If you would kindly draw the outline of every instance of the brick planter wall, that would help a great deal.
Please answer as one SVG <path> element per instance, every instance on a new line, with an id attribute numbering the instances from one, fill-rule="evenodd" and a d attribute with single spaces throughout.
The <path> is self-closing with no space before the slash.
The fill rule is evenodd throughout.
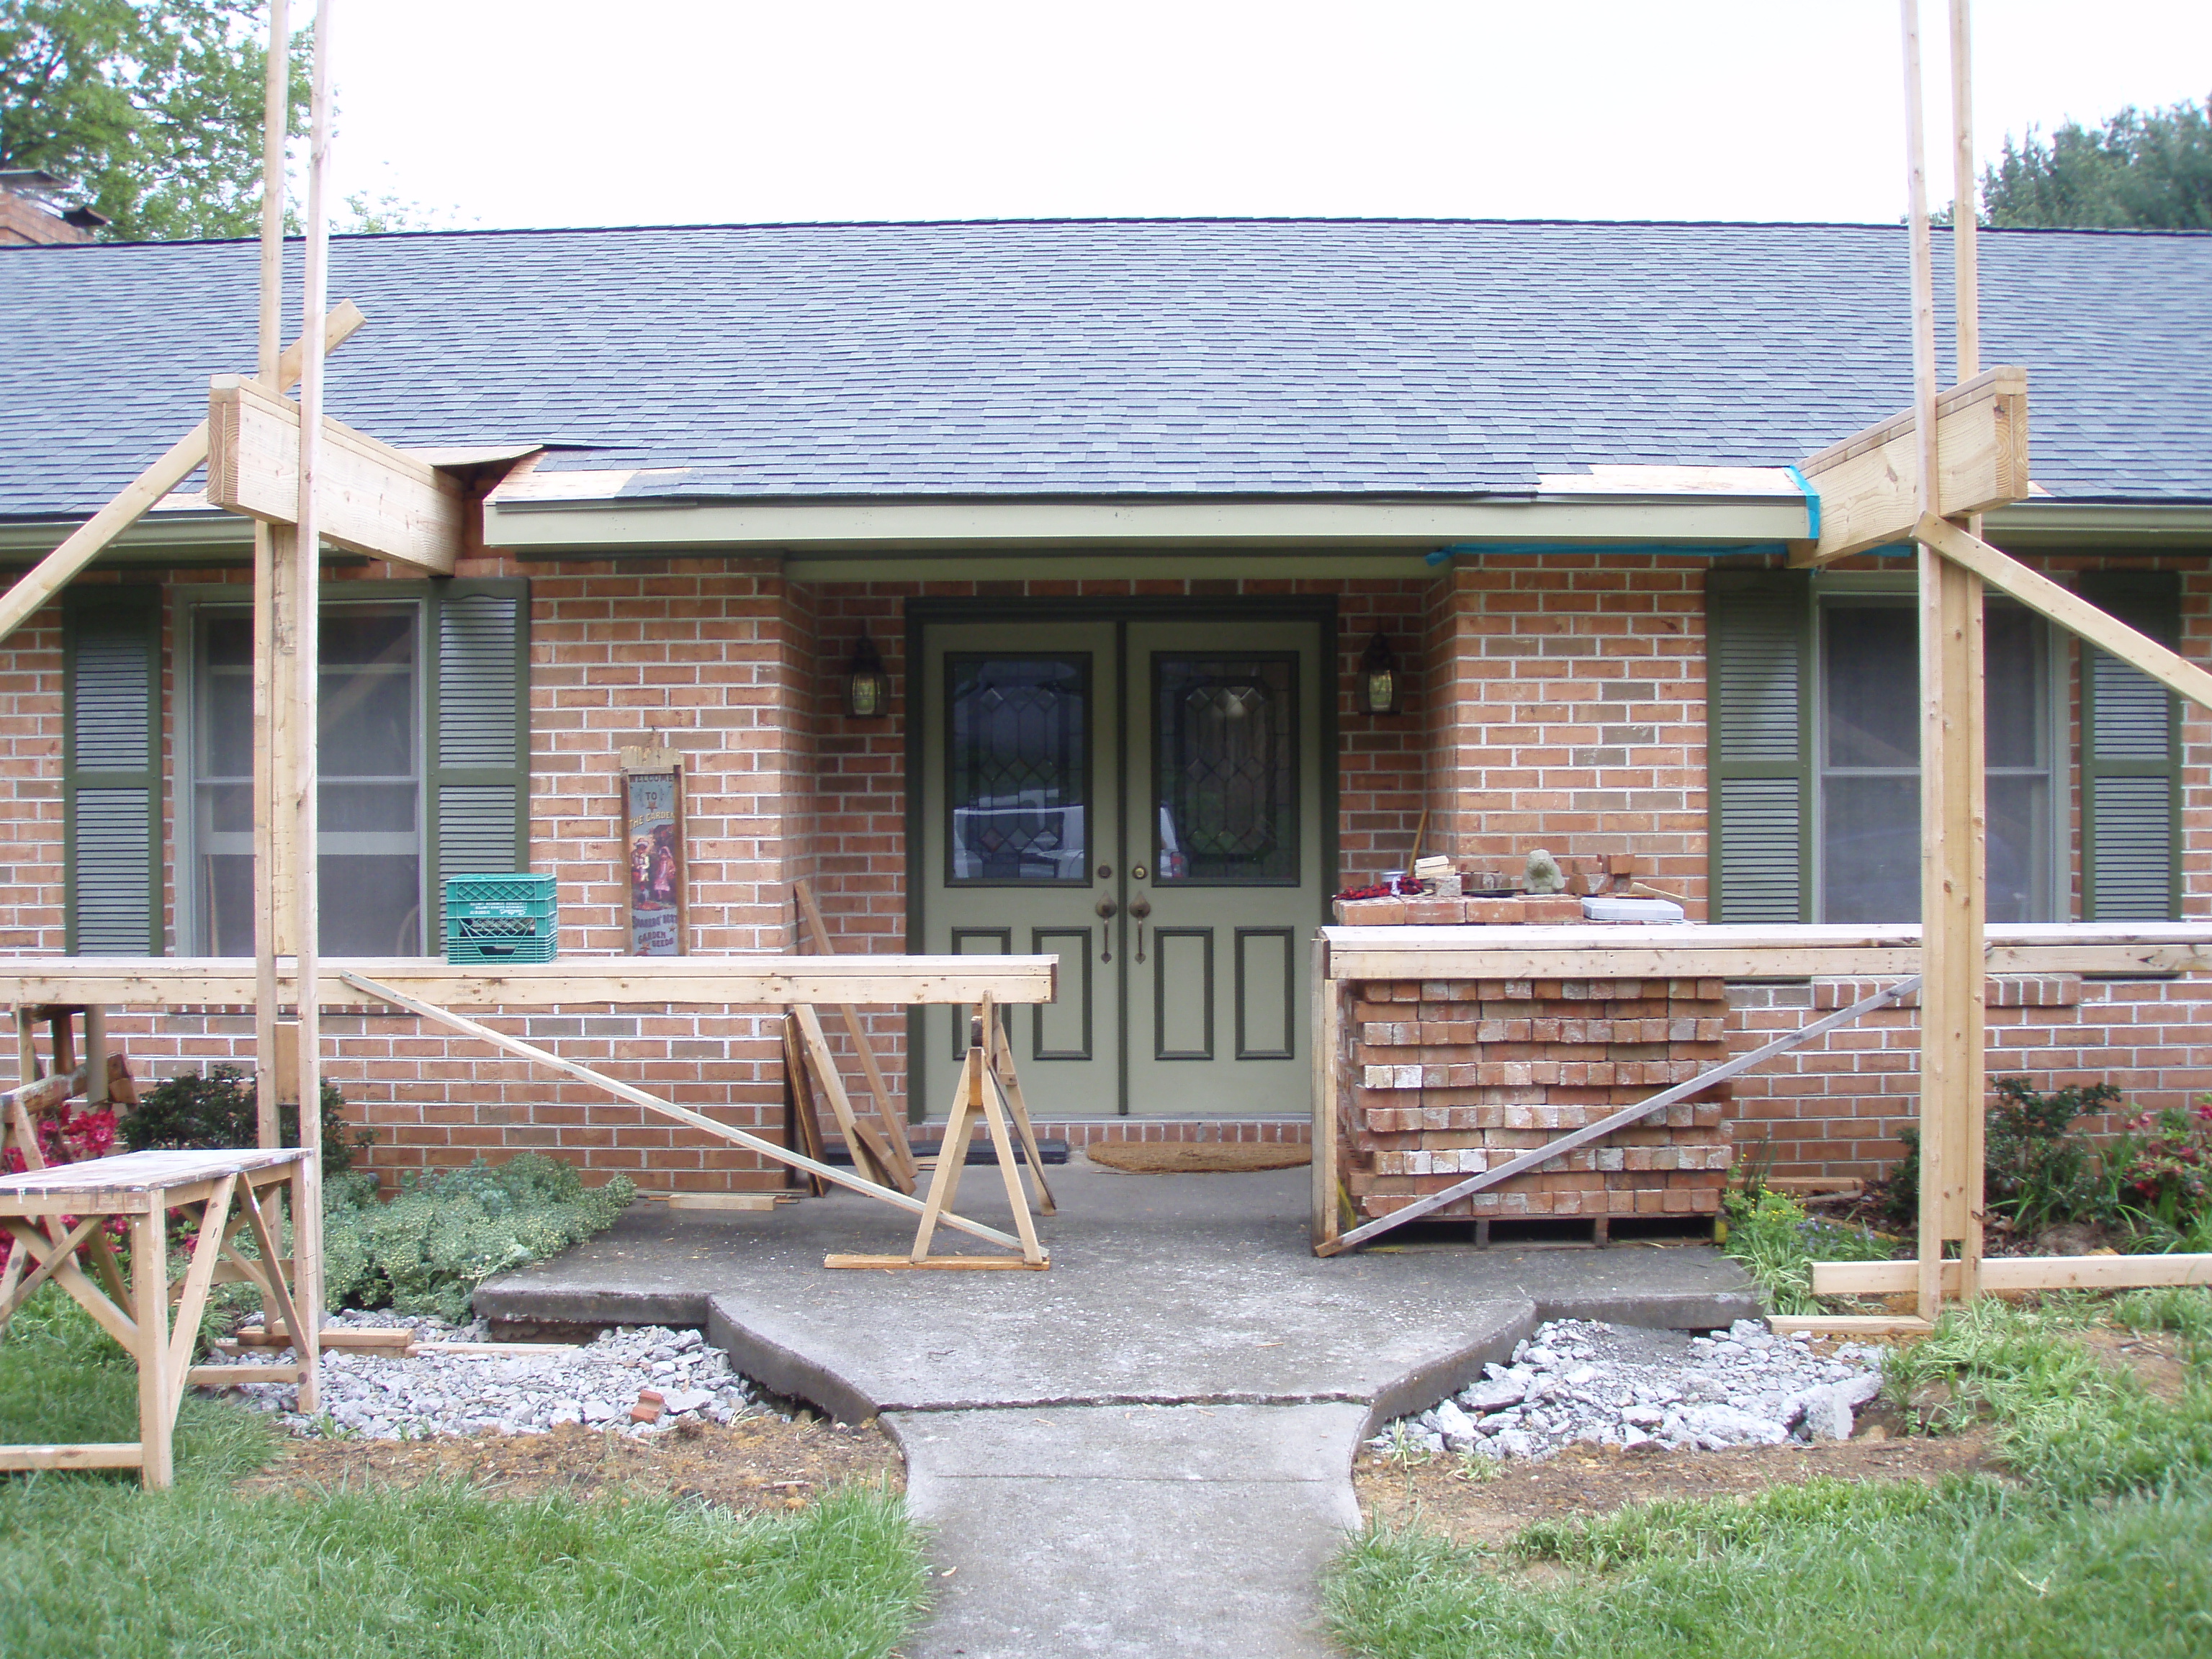
<path id="1" fill-rule="evenodd" d="M 1376 1218 L 1610 1114 L 1726 1057 L 1727 995 L 1720 980 L 1617 981 L 1374 981 L 1351 987 L 1340 1093 L 1340 1170 L 1361 1218 Z M 1717 1209 L 1732 1154 L 1726 1085 L 1632 1127 L 1434 1212 L 1436 1219 L 1537 1217 L 1592 1218 L 1601 1238 L 1611 1217 L 1711 1215 Z"/>

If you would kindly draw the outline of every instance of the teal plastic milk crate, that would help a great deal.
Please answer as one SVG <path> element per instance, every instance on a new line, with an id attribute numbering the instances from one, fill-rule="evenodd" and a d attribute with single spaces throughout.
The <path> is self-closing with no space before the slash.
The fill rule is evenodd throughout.
<path id="1" fill-rule="evenodd" d="M 554 877 L 524 873 L 451 878 L 447 880 L 445 907 L 446 958 L 451 963 L 546 962 L 556 959 L 558 950 L 558 915 Z"/>

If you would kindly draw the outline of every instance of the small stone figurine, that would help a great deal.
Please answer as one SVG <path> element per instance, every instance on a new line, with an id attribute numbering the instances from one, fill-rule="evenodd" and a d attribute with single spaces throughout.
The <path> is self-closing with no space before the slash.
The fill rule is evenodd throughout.
<path id="1" fill-rule="evenodd" d="M 1565 877 L 1559 862 L 1548 850 L 1540 848 L 1533 849 L 1527 854 L 1523 885 L 1524 890 L 1532 895 L 1551 895 L 1563 892 L 1566 885 Z"/>

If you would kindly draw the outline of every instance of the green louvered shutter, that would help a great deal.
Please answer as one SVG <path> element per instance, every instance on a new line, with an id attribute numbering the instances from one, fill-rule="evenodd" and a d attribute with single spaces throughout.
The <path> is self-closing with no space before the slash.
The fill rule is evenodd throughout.
<path id="1" fill-rule="evenodd" d="M 1707 580 L 1708 781 L 1711 915 L 1716 922 L 1792 924 L 1810 921 L 1811 678 L 1809 582 L 1806 572 L 1715 572 Z"/>
<path id="2" fill-rule="evenodd" d="M 2146 675 L 2086 643 L 2081 649 L 2081 805 L 2084 919 L 2101 921 L 2168 921 L 2180 915 L 2181 720 L 2179 700 Z M 2170 571 L 2085 574 L 2079 591 L 2100 608 L 2171 649 L 2178 644 L 2181 579 Z"/>
<path id="3" fill-rule="evenodd" d="M 71 954 L 144 956 L 161 954 L 160 590 L 148 586 L 68 590 L 64 599 L 64 776 L 65 949 Z"/>
<path id="4" fill-rule="evenodd" d="M 437 919 L 430 949 L 442 948 L 444 882 L 451 876 L 518 872 L 527 868 L 529 771 L 527 582 L 520 580 L 473 580 L 447 583 L 432 606 L 436 642 L 433 725 L 434 891 L 429 912 Z"/>

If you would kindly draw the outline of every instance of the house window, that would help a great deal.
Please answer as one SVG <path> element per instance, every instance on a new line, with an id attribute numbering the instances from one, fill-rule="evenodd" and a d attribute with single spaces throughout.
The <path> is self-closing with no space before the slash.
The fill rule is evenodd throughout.
<path id="1" fill-rule="evenodd" d="M 1910 577 L 1716 571 L 1707 581 L 1709 848 L 1712 919 L 1741 924 L 1913 921 L 1919 915 L 1918 659 L 1916 606 Z M 2135 670 L 2070 640 L 2033 612 L 1993 594 L 1984 612 L 1988 914 L 1993 922 L 2063 920 L 2071 913 L 2064 817 L 2077 806 L 2081 823 L 2080 915 L 2089 920 L 2161 920 L 2179 914 L 2182 744 L 2175 700 Z M 2081 593 L 2139 629 L 2170 645 L 2180 611 L 2180 586 L 2171 573 L 2085 574 Z M 2062 703 L 2070 675 L 2078 675 L 2085 737 L 2078 753 L 2069 753 Z"/>
<path id="2" fill-rule="evenodd" d="M 1815 917 L 1832 922 L 1917 921 L 1920 913 L 1920 803 L 1917 611 L 1911 597 L 1835 594 L 1817 599 Z M 1992 921 L 2047 921 L 2057 914 L 2051 854 L 2053 836 L 2048 629 L 2042 619 L 2015 604 L 1991 599 L 1984 612 L 1987 915 Z"/>
<path id="3" fill-rule="evenodd" d="M 401 956 L 420 954 L 423 943 L 425 838 L 422 606 L 406 604 L 325 605 L 320 623 L 319 902 L 321 948 L 336 956 Z M 252 623 L 246 610 L 208 605 L 193 612 L 191 778 L 193 949 L 216 956 L 251 955 L 253 947 Z"/>

